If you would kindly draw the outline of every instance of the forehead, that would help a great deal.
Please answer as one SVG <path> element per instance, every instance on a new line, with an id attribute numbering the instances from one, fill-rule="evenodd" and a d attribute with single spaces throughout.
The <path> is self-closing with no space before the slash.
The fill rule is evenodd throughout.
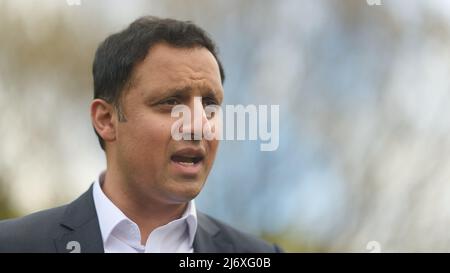
<path id="1" fill-rule="evenodd" d="M 203 47 L 185 48 L 177 48 L 164 43 L 159 43 L 152 47 L 143 61 L 135 67 L 134 78 L 137 86 L 143 86 L 154 89 L 161 89 L 174 87 L 182 85 L 197 85 L 203 88 L 210 88 L 216 90 L 222 90 L 222 87 L 219 67 L 215 58 L 209 50 Z"/>

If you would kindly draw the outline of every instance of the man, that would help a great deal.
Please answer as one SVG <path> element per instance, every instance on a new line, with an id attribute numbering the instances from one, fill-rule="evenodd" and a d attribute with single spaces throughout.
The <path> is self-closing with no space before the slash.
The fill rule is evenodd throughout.
<path id="1" fill-rule="evenodd" d="M 279 248 L 235 229 L 196 210 L 194 199 L 200 192 L 212 167 L 218 145 L 217 138 L 202 138 L 205 128 L 213 128 L 219 123 L 216 116 L 206 114 L 205 108 L 210 105 L 221 105 L 223 98 L 224 71 L 217 55 L 215 45 L 203 30 L 192 23 L 153 17 L 143 17 L 132 23 L 128 28 L 107 38 L 97 49 L 93 66 L 94 98 L 91 104 L 91 117 L 93 126 L 106 156 L 107 168 L 89 190 L 71 204 L 37 213 L 18 219 L 0 221 L 0 252 L 220 252 L 279 252 Z M 180 128 L 182 134 L 191 137 L 176 141 L 172 135 L 172 126 L 177 118 L 172 115 L 173 107 L 184 105 L 194 112 L 201 113 L 201 127 L 183 124 Z"/>

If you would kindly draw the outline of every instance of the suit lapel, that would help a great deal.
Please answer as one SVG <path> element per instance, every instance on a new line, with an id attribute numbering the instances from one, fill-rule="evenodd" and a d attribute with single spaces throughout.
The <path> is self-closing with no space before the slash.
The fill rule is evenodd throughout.
<path id="1" fill-rule="evenodd" d="M 221 231 L 219 227 L 213 222 L 204 214 L 197 211 L 198 223 L 197 231 L 195 236 L 193 245 L 194 249 L 194 253 L 229 253 L 234 251 L 232 244 L 224 239 L 221 235 Z"/>
<path id="2" fill-rule="evenodd" d="M 86 192 L 77 199 L 67 206 L 65 213 L 60 224 L 64 231 L 55 239 L 56 251 L 64 253 L 73 252 L 90 253 L 95 252 L 100 253 L 104 251 L 102 238 L 92 192 L 93 189 L 92 184 L 88 191 Z"/>

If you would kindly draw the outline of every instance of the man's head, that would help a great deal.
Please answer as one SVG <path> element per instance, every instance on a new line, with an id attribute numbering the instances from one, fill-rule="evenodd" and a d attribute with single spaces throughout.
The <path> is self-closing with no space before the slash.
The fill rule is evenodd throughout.
<path id="1" fill-rule="evenodd" d="M 171 127 L 176 118 L 171 116 L 171 110 L 175 105 L 182 104 L 192 108 L 200 106 L 203 114 L 202 125 L 213 126 L 218 122 L 215 117 L 206 117 L 203 107 L 210 104 L 222 104 L 224 73 L 217 55 L 215 45 L 203 30 L 189 22 L 151 17 L 144 17 L 134 22 L 126 29 L 107 38 L 98 48 L 93 65 L 94 89 L 94 99 L 91 105 L 91 115 L 94 127 L 102 148 L 106 151 L 108 168 L 112 168 L 122 181 L 127 192 L 167 203 L 182 203 L 194 198 L 200 191 L 212 166 L 218 146 L 218 140 L 207 140 L 175 141 L 171 135 Z M 184 133 L 199 134 L 192 127 L 182 129 Z M 200 105 L 194 100 L 201 100 Z"/>

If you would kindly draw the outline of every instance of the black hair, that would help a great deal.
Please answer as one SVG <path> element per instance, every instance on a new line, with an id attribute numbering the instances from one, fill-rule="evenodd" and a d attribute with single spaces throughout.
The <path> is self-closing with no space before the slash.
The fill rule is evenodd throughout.
<path id="1" fill-rule="evenodd" d="M 137 64 L 145 59 L 151 47 L 158 43 L 163 42 L 175 47 L 184 48 L 204 47 L 212 53 L 218 63 L 222 84 L 225 79 L 224 70 L 220 61 L 217 56 L 218 53 L 215 44 L 205 31 L 190 21 L 183 21 L 167 18 L 165 19 L 152 16 L 146 16 L 138 19 L 133 22 L 125 29 L 106 38 L 98 47 L 95 56 L 93 66 L 94 99 L 98 98 L 102 99 L 116 107 L 119 117 L 119 121 L 126 121 L 121 109 L 120 101 L 122 93 L 132 84 L 133 69 Z M 105 150 L 105 143 L 94 128 L 96 134 L 103 150 Z"/>

